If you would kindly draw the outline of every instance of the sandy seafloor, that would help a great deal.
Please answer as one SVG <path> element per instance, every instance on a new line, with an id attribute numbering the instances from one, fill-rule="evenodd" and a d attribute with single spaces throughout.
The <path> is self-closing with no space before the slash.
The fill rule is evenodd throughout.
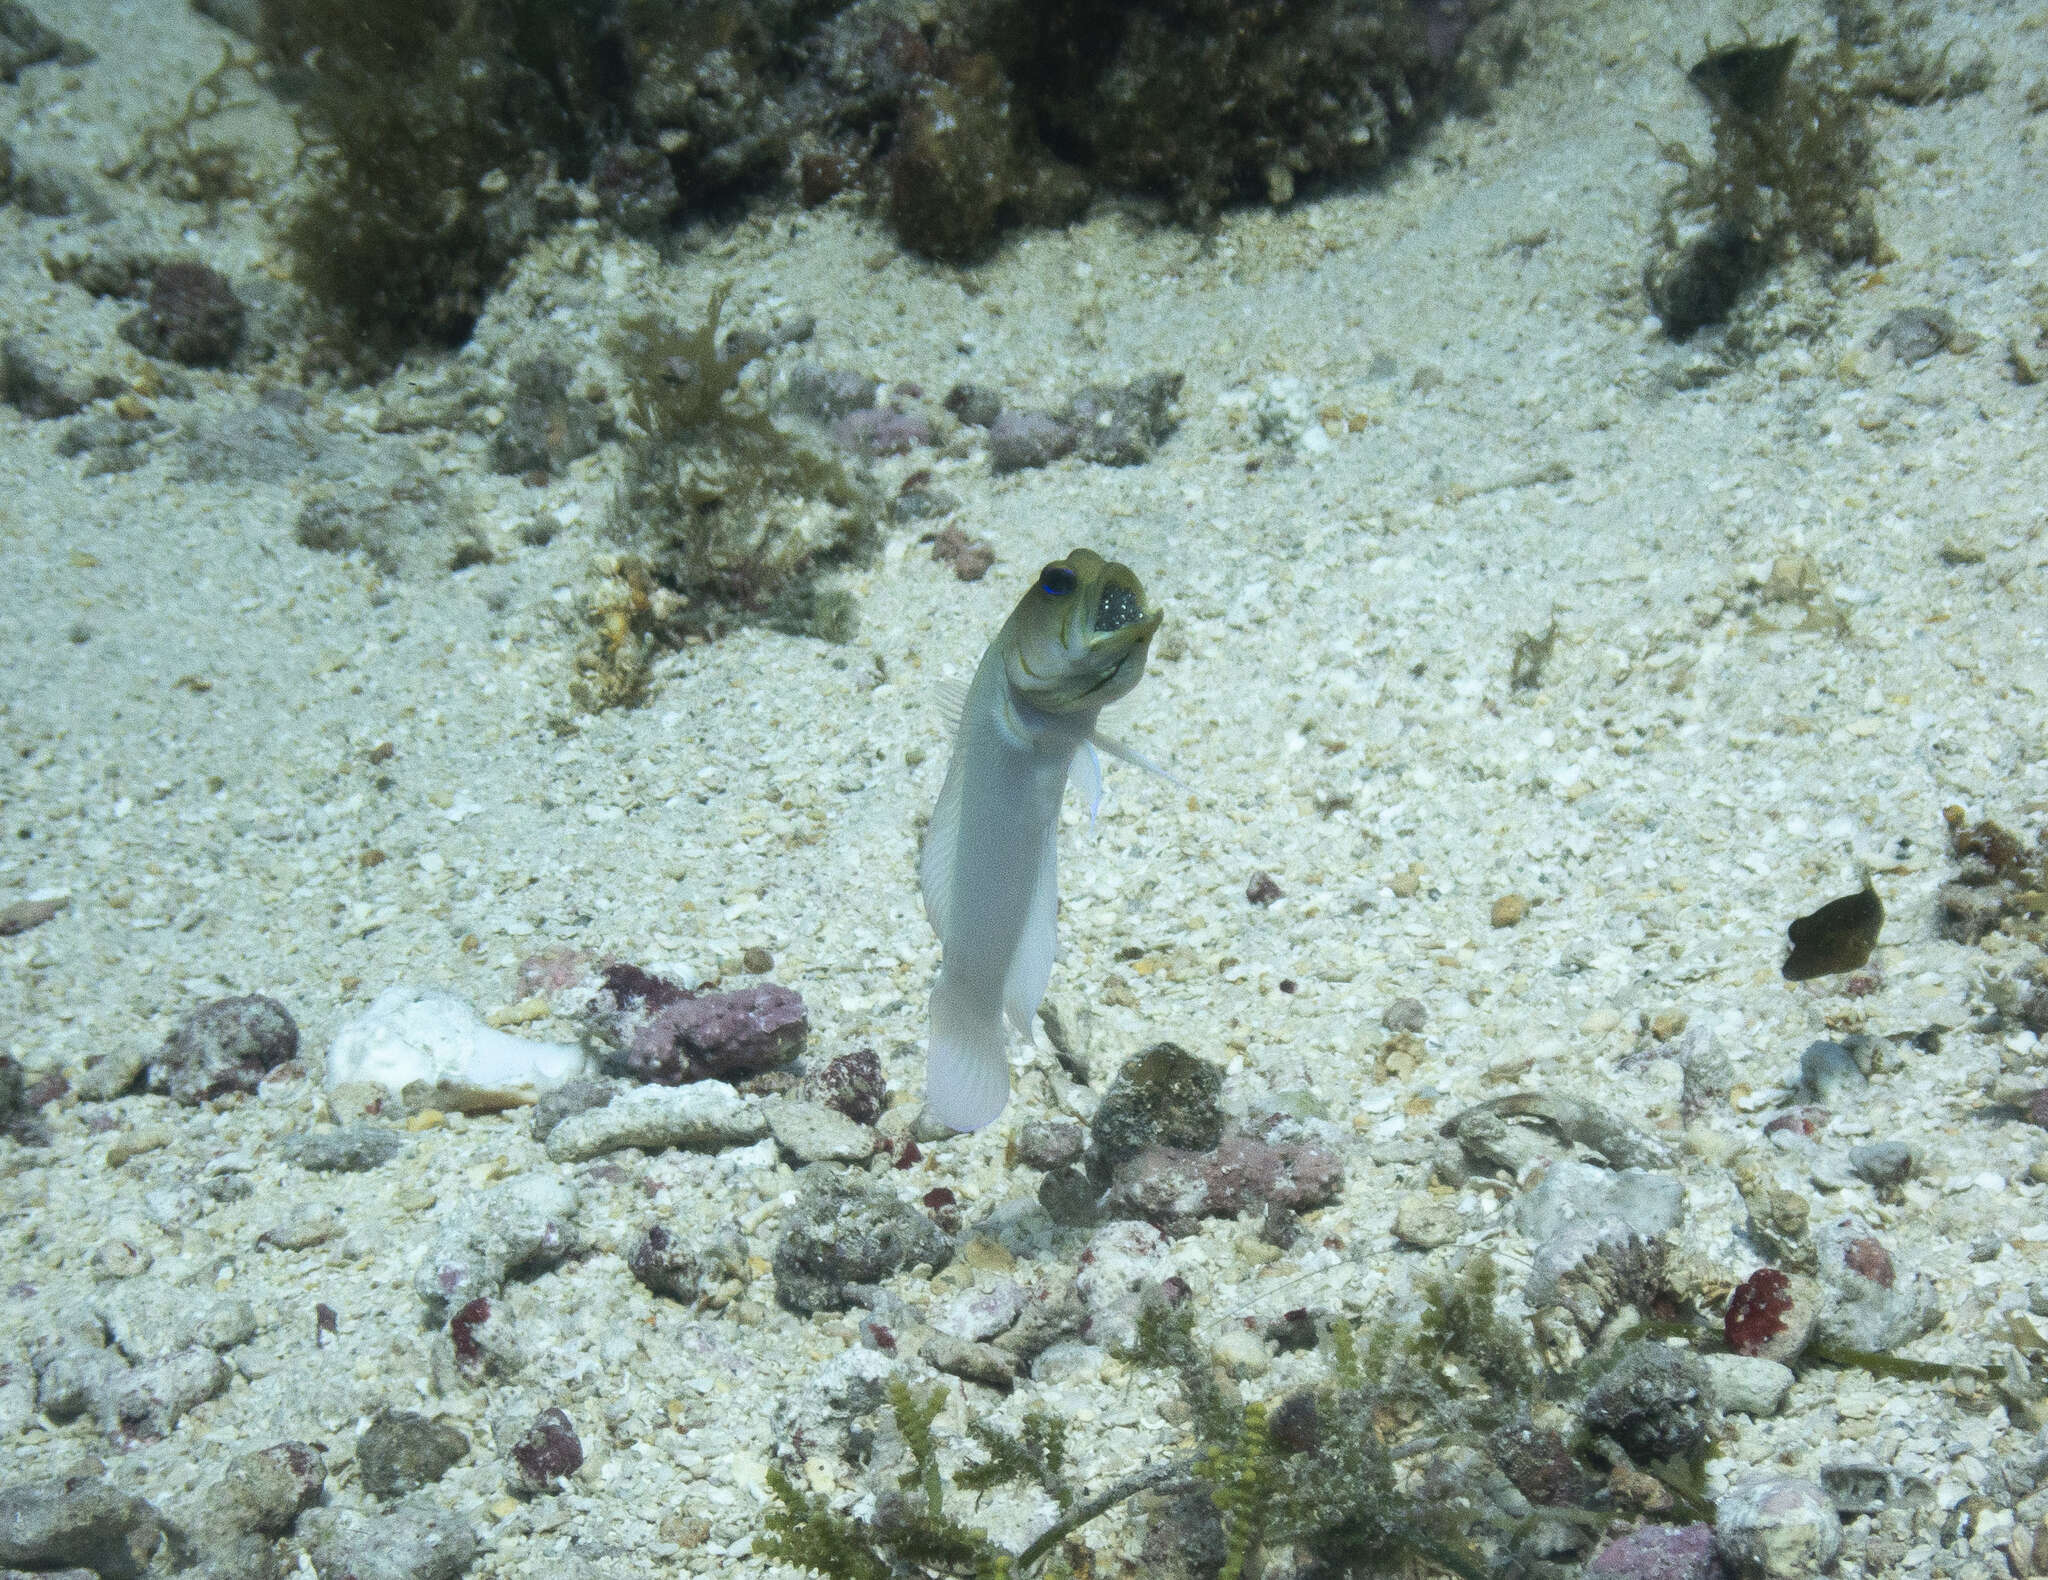
<path id="1" fill-rule="evenodd" d="M 1424 1185 L 1442 1119 L 1518 1083 L 1582 1095 L 1678 1146 L 1690 1252 L 1738 1277 L 1759 1263 L 1723 1162 L 1789 1101 L 1801 1048 L 1826 1029 L 1956 1029 L 1838 1112 L 1820 1154 L 1894 1137 L 1920 1151 L 1920 1173 L 1895 1206 L 1788 1151 L 1781 1180 L 1876 1225 L 1896 1260 L 1937 1280 L 1944 1319 L 1909 1355 L 1985 1359 L 2048 1260 L 2041 1132 L 1982 1110 L 1995 1073 L 2037 1063 L 2031 1035 L 1981 1034 L 1985 976 L 2022 958 L 1937 937 L 1946 804 L 2032 832 L 2048 808 L 2044 398 L 2007 364 L 2048 283 L 2039 14 L 1979 3 L 1941 21 L 1989 43 L 1999 72 L 1984 94 L 1878 115 L 1888 265 L 1848 272 L 1820 332 L 1701 380 L 1713 343 L 1674 347 L 1645 320 L 1638 279 L 1665 167 L 1645 126 L 1704 145 L 1704 114 L 1676 65 L 1742 21 L 1732 9 L 1534 6 L 1531 57 L 1486 118 L 1448 121 L 1371 189 L 1230 217 L 1206 240 L 1112 206 L 964 273 L 909 260 L 856 204 L 776 209 L 654 250 L 572 229 L 522 263 L 463 354 L 312 401 L 340 456 L 413 450 L 476 515 L 497 563 L 392 575 L 294 542 L 294 485 L 186 481 L 175 424 L 251 403 L 264 370 L 191 375 L 192 397 L 153 401 L 174 431 L 140 470 L 91 478 L 52 450 L 60 426 L 0 410 L 1 900 L 68 894 L 58 919 L 0 944 L 0 1044 L 35 1076 L 112 1048 L 155 1046 L 192 1006 L 230 991 L 272 993 L 299 1019 L 309 1072 L 212 1111 L 145 1095 L 48 1108 L 49 1147 L 0 1146 L 0 1365 L 16 1368 L 53 1303 L 91 1298 L 103 1240 L 144 1247 L 157 1288 L 246 1297 L 262 1328 L 234 1385 L 158 1444 L 119 1454 L 91 1424 L 7 1416 L 0 1485 L 102 1454 L 117 1482 L 175 1509 L 237 1452 L 289 1437 L 326 1443 L 333 1502 L 373 1507 L 350 1473 L 353 1435 L 384 1404 L 451 1416 L 475 1449 L 420 1498 L 473 1520 L 489 1575 L 750 1574 L 778 1401 L 856 1337 L 850 1318 L 784 1312 L 766 1275 L 725 1313 L 693 1313 L 636 1285 L 622 1255 L 641 1226 L 744 1224 L 764 1260 L 794 1176 L 765 1150 L 627 1157 L 616 1180 L 550 1163 L 517 1112 L 410 1133 L 404 1161 L 366 1174 L 308 1175 L 279 1159 L 276 1141 L 323 1120 L 320 1053 L 336 1028 L 394 982 L 446 987 L 488 1012 L 513 1002 L 520 959 L 562 945 L 736 984 L 741 951 L 763 946 L 810 1006 L 812 1059 L 872 1045 L 898 1091 L 920 1088 L 923 1001 L 938 956 L 915 889 L 914 849 L 946 760 L 937 686 L 966 674 L 1036 566 L 1074 544 L 1128 560 L 1169 613 L 1163 652 L 1113 725 L 1195 792 L 1114 765 L 1099 822 L 1069 804 L 1056 1001 L 1100 1070 L 1160 1038 L 1228 1063 L 1230 1107 L 1307 1087 L 1343 1125 L 1348 1184 L 1314 1225 L 1341 1253 L 1263 1261 L 1249 1223 L 1212 1222 L 1168 1252 L 1213 1324 L 1301 1305 L 1371 1317 L 1421 1269 L 1483 1242 L 1514 1272 L 1529 1255 L 1493 1191 L 1466 1189 L 1461 1244 L 1426 1254 L 1395 1243 L 1394 1205 Z M 601 378 L 608 327 L 650 306 L 688 317 L 726 280 L 733 324 L 818 318 L 807 357 L 939 391 L 967 377 L 1049 405 L 1078 383 L 1184 371 L 1183 424 L 1149 465 L 991 473 L 973 444 L 881 464 L 885 484 L 926 465 L 1001 559 L 981 583 L 961 584 L 902 528 L 852 577 L 862 623 L 846 647 L 752 629 L 663 657 L 646 707 L 575 717 L 567 699 L 574 609 L 605 539 L 616 444 L 539 489 L 489 473 L 478 417 L 512 359 L 546 343 Z M 148 365 L 113 333 L 129 306 L 51 282 L 42 255 L 124 236 L 200 256 L 274 302 L 282 255 L 253 209 L 205 214 L 96 173 L 214 62 L 223 35 L 171 0 L 39 0 L 44 19 L 99 51 L 89 67 L 36 66 L 0 93 L 18 160 L 76 172 L 107 199 L 105 224 L 0 212 L 5 321 L 60 363 L 138 378 Z M 1943 1511 L 1974 1494 L 2020 1503 L 2041 1446 L 1948 1388 L 1816 1367 L 1774 1420 L 1731 1416 L 1712 1478 L 1878 1459 L 1935 1481 L 1941 1506 L 1877 1555 L 1853 1529 L 1842 1574 L 2005 1573 L 1996 1554 L 1935 1555 Z M 506 1292 L 539 1358 L 516 1379 L 435 1394 L 413 1269 L 420 1243 L 488 1181 L 549 1170 L 578 1181 L 591 1253 Z M 1076 1472 L 1093 1486 L 1181 1443 L 1166 1379 L 1097 1354 L 1004 1400 L 957 1382 L 947 1416 L 1049 1403 L 1079 1422 Z M 970 1225 L 1031 1199 L 1037 1176 L 1003 1161 L 1015 1126 L 1063 1101 L 1041 1048 L 1001 1122 L 878 1178 L 910 1195 L 950 1186 Z M 1890 912 L 1868 997 L 1779 979 L 1784 924 L 1853 884 L 1872 866 Z M 1712 1025 L 1741 1086 L 1686 1136 L 1671 1061 L 1623 1063 L 1667 1011 Z M 570 1491 L 512 1500 L 493 1424 L 565 1407 L 590 1457 Z M 1949 310 L 1978 344 L 1906 368 L 1869 340 L 1902 307 Z M 1317 454 L 1258 439 L 1245 403 L 1289 375 L 1334 434 Z M 1809 555 L 1849 624 L 1839 637 L 1757 597 L 1775 559 Z M 1405 1078 L 1376 1080 L 1384 1007 L 1405 996 L 1427 1008 L 1426 1052 Z M 259 1247 L 263 1231 L 323 1202 L 346 1232 L 304 1252 Z M 1559 642 L 1540 689 L 1509 690 L 1512 644 L 1556 615 Z M 226 1154 L 256 1188 L 223 1204 L 179 1194 Z M 1047 1506 L 991 1497 L 974 1516 L 1021 1541 Z M 921 1307 L 991 1275 L 960 1265 L 895 1289 Z M 1090 1533 L 1112 1570 L 1143 1530 L 1128 1509 Z M 1081 1245 L 1006 1231 L 1040 1277 Z M 373 431 L 406 403 L 457 415 L 394 436 Z M 1746 18 L 1760 37 L 1824 24 L 1782 8 Z M 109 1168 L 109 1144 L 152 1126 L 166 1143 Z M 1311 1363 L 1286 1356 L 1246 1388 L 1277 1392 Z M 854 1468 L 817 1457 L 811 1484 L 853 1491 Z M 255 110 L 248 134 L 289 149 L 283 115 Z M 339 1342 L 314 1346 L 315 1302 L 340 1313 Z M 1531 902 L 1518 927 L 1488 924 L 1506 893 Z M 1257 869 L 1285 890 L 1267 909 L 1244 898 Z M 544 547 L 520 537 L 544 513 L 563 525 Z"/>

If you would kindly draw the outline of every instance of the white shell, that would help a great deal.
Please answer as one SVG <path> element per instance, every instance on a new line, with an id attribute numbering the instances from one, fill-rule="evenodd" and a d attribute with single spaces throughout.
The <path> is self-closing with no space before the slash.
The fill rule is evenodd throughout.
<path id="1" fill-rule="evenodd" d="M 475 1088 L 551 1088 L 587 1073 L 587 1058 L 579 1047 L 521 1038 L 488 1026 L 468 1003 L 454 994 L 400 985 L 380 993 L 365 1012 L 342 1027 L 329 1044 L 324 1082 L 329 1089 L 349 1082 L 374 1082 L 397 1092 L 418 1080 Z"/>

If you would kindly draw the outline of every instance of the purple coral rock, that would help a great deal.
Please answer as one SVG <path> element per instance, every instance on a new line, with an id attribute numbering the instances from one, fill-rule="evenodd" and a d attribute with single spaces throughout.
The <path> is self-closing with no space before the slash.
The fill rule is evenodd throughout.
<path id="1" fill-rule="evenodd" d="M 913 448 L 931 444 L 932 435 L 929 423 L 921 416 L 879 407 L 867 407 L 846 414 L 833 423 L 831 430 L 833 440 L 844 448 L 872 457 L 906 454 Z"/>
<path id="2" fill-rule="evenodd" d="M 805 1082 L 805 1095 L 862 1125 L 874 1125 L 887 1103 L 887 1083 L 878 1058 L 871 1048 L 862 1048 L 835 1058 Z"/>
<path id="3" fill-rule="evenodd" d="M 999 473 L 1044 466 L 1070 453 L 1080 437 L 1068 424 L 1043 411 L 1002 412 L 988 427 L 987 449 L 992 471 Z"/>
<path id="4" fill-rule="evenodd" d="M 740 1080 L 790 1062 L 802 1049 L 809 1028 L 802 998 L 791 989 L 770 983 L 724 993 L 698 994 L 640 968 L 616 962 L 604 970 L 604 985 L 591 1004 L 594 1031 L 615 1050 L 614 1062 L 627 1074 L 655 1084 L 678 1085 L 707 1079 Z"/>
<path id="5" fill-rule="evenodd" d="M 1713 1528 L 1702 1523 L 1679 1526 L 1651 1525 L 1628 1532 L 1607 1543 L 1589 1563 L 1587 1575 L 1604 1580 L 1719 1580 L 1724 1572 L 1715 1553 Z"/>
<path id="6" fill-rule="evenodd" d="M 246 308 L 225 278 L 205 264 L 189 261 L 166 263 L 155 271 L 146 308 L 122 326 L 120 333 L 141 351 L 192 366 L 220 366 L 230 361 L 240 344 L 246 319 Z"/>
<path id="7" fill-rule="evenodd" d="M 262 994 L 212 1000 L 188 1014 L 150 1063 L 149 1088 L 190 1107 L 234 1092 L 253 1093 L 267 1073 L 297 1056 L 299 1040 L 297 1024 L 281 1003 Z"/>
<path id="8" fill-rule="evenodd" d="M 1335 1198 L 1343 1184 L 1343 1162 L 1332 1150 L 1314 1141 L 1291 1139 L 1285 1133 L 1292 1122 L 1279 1115 L 1251 1125 L 1227 1127 L 1213 1151 L 1202 1152 L 1166 1147 L 1150 1147 L 1122 1168 L 1103 1205 L 1109 1213 L 1165 1223 L 1178 1219 L 1236 1215 L 1251 1208 L 1272 1205 L 1298 1210 L 1324 1205 Z"/>
<path id="9" fill-rule="evenodd" d="M 517 1491 L 533 1494 L 554 1490 L 562 1480 L 574 1475 L 584 1462 L 584 1453 L 579 1438 L 566 1412 L 556 1405 L 543 1410 L 509 1452 L 514 1468 L 513 1482 Z"/>

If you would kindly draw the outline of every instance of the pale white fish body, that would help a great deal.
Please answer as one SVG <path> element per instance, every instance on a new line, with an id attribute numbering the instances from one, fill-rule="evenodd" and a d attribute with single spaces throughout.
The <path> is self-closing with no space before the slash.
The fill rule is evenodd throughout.
<path id="1" fill-rule="evenodd" d="M 1029 1042 L 1054 961 L 1057 909 L 1057 834 L 1062 797 L 1070 775 L 1093 803 L 1101 778 L 1091 738 L 1102 706 L 1135 686 L 1158 614 L 1142 610 L 1142 594 L 1130 573 L 1079 550 L 1045 571 L 1074 566 L 1089 578 L 1071 593 L 1077 600 L 1098 598 L 1104 571 L 1121 572 L 1108 597 L 1128 584 L 1130 595 L 1122 641 L 1112 628 L 1090 635 L 1086 623 L 1060 646 L 1018 651 L 1031 637 L 1034 589 L 984 656 L 967 691 L 944 784 L 920 860 L 926 910 L 942 946 L 942 966 L 932 991 L 927 1112 L 954 1130 L 977 1130 L 997 1117 L 1008 1101 L 1008 1026 Z"/>

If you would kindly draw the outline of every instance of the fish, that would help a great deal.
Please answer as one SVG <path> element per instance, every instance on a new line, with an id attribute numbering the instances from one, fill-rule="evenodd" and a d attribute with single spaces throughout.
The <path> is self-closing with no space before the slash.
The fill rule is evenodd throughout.
<path id="1" fill-rule="evenodd" d="M 1101 795 L 1099 751 L 1151 768 L 1156 766 L 1096 728 L 1101 711 L 1137 687 L 1164 612 L 1148 602 L 1137 574 L 1084 548 L 1045 565 L 986 650 L 964 695 L 942 790 L 920 853 L 920 878 L 927 916 L 941 944 L 942 962 L 931 992 L 926 1096 L 928 1113 L 955 1131 L 979 1130 L 1001 1114 L 1009 1095 L 1008 1025 L 1028 1043 L 1051 973 L 1057 935 L 1057 821 L 1070 777 L 1095 807 Z"/>

